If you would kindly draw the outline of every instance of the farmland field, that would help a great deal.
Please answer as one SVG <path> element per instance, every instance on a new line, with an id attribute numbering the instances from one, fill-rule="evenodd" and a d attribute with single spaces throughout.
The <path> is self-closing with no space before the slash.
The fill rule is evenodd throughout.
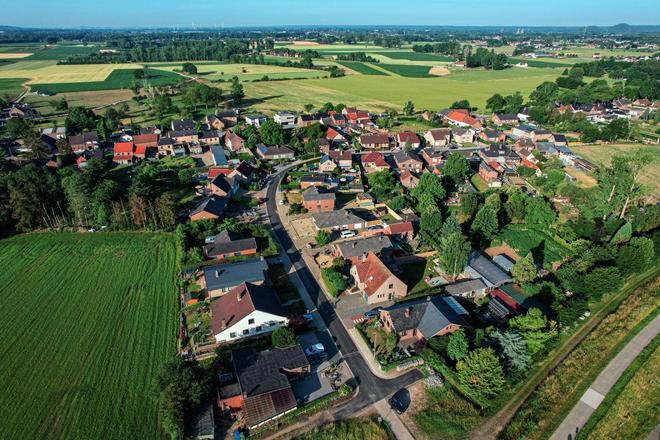
<path id="1" fill-rule="evenodd" d="M 25 82 L 27 79 L 15 78 L 11 78 L 7 79 L 0 79 L 0 96 L 3 97 L 8 96 L 14 98 L 18 96 L 22 92 L 21 84 Z"/>
<path id="2" fill-rule="evenodd" d="M 249 81 L 258 80 L 267 75 L 270 79 L 280 79 L 285 78 L 289 79 L 312 78 L 324 77 L 328 75 L 327 72 L 316 70 L 305 69 L 297 67 L 283 67 L 272 65 L 230 64 L 196 64 L 199 73 L 204 79 L 211 80 L 229 80 L 236 75 L 241 81 Z M 161 66 L 157 64 L 152 64 L 153 68 L 170 72 L 181 68 L 181 64 L 174 65 L 170 64 Z"/>
<path id="3" fill-rule="evenodd" d="M 379 75 L 383 76 L 388 74 L 383 71 L 374 68 L 372 64 L 365 63 L 361 62 L 341 61 L 340 60 L 339 64 L 360 74 L 367 75 Z"/>
<path id="4" fill-rule="evenodd" d="M 0 79 L 17 78 L 29 78 L 32 83 L 58 83 L 91 82 L 104 81 L 115 69 L 123 69 L 136 68 L 135 64 L 109 64 L 87 65 L 57 65 L 55 61 L 50 60 L 36 61 L 21 60 L 13 63 L 0 65 Z"/>
<path id="5" fill-rule="evenodd" d="M 63 60 L 70 56 L 81 55 L 87 55 L 99 51 L 100 46 L 65 45 L 61 45 L 44 47 L 40 44 L 30 43 L 27 45 L 17 45 L 13 44 L 0 47 L 0 52 L 9 54 L 14 53 L 27 53 L 30 60 Z"/>
<path id="6" fill-rule="evenodd" d="M 428 78 L 432 76 L 429 74 L 430 66 L 405 65 L 387 64 L 380 64 L 380 67 L 391 72 L 404 77 L 415 78 Z"/>
<path id="7" fill-rule="evenodd" d="M 62 82 L 43 84 L 30 83 L 30 87 L 36 91 L 48 91 L 54 93 L 94 91 L 121 89 L 127 89 L 135 82 L 134 71 L 137 69 L 121 69 L 114 70 L 102 81 L 78 82 Z M 182 78 L 181 76 L 175 73 L 163 70 L 151 69 L 147 71 L 149 76 L 148 83 L 155 86 L 173 83 Z"/>
<path id="8" fill-rule="evenodd" d="M 446 56 L 442 55 L 438 55 L 430 53 L 423 53 L 411 51 L 401 51 L 399 52 L 374 52 L 377 54 L 382 55 L 388 58 L 398 60 L 423 61 L 433 61 L 450 62 L 455 60 L 455 57 Z"/>
<path id="9" fill-rule="evenodd" d="M 641 151 L 652 153 L 653 161 L 647 165 L 640 175 L 639 181 L 650 189 L 656 194 L 660 191 L 660 183 L 657 176 L 660 175 L 660 148 L 656 146 L 651 146 L 640 144 L 626 144 L 624 145 L 571 145 L 571 149 L 576 153 L 593 163 L 606 166 L 610 164 L 613 156 L 617 155 L 634 154 Z"/>
<path id="10" fill-rule="evenodd" d="M 0 382 L 3 386 L 0 402 L 0 419 L 2 423 L 2 438 L 163 439 L 165 434 L 158 428 L 156 403 L 151 396 L 152 384 L 163 362 L 175 353 L 176 329 L 176 247 L 171 236 L 156 234 L 109 233 L 105 234 L 37 233 L 13 237 L 0 241 L 0 263 L 3 269 L 0 273 L 0 308 L 4 315 L 1 325 L 3 337 L 0 343 Z"/>

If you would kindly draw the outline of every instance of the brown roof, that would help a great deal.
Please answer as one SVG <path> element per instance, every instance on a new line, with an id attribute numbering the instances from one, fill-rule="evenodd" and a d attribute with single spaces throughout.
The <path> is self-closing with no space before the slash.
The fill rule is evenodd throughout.
<path id="1" fill-rule="evenodd" d="M 450 130 L 445 128 L 439 128 L 437 129 L 431 129 L 428 131 L 431 136 L 432 140 L 442 140 L 446 138 L 446 137 L 450 135 Z"/>
<path id="2" fill-rule="evenodd" d="M 363 291 L 369 296 L 373 295 L 380 287 L 392 274 L 392 273 L 378 257 L 375 253 L 370 252 L 365 259 L 365 260 L 357 264 L 356 268 L 359 280 L 359 282 L 364 284 Z"/>
<path id="3" fill-rule="evenodd" d="M 389 137 L 387 134 L 377 133 L 369 133 L 367 134 L 363 134 L 359 136 L 359 140 L 360 144 L 389 144 Z"/>
<path id="4" fill-rule="evenodd" d="M 371 163 L 375 166 L 383 167 L 387 167 L 389 166 L 380 153 L 375 152 L 371 152 L 362 156 L 361 160 L 363 164 Z"/>
<path id="5" fill-rule="evenodd" d="M 255 285 L 255 284 L 244 282 L 211 303 L 211 326 L 214 334 L 218 334 L 225 329 L 230 327 L 256 310 L 284 317 L 286 313 L 279 300 L 275 291 L 267 287 Z"/>
<path id="6" fill-rule="evenodd" d="M 397 133 L 396 137 L 398 142 L 404 143 L 409 142 L 413 144 L 415 143 L 419 143 L 420 142 L 419 138 L 416 133 L 408 131 L 406 132 Z"/>
<path id="7" fill-rule="evenodd" d="M 158 135 L 154 133 L 151 133 L 147 134 L 141 134 L 133 136 L 133 141 L 136 145 L 152 143 L 157 143 L 158 139 Z"/>

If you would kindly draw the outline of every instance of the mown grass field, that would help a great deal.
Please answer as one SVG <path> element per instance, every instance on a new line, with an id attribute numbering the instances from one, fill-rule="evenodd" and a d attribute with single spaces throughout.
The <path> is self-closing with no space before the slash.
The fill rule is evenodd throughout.
<path id="1" fill-rule="evenodd" d="M 163 439 L 165 434 L 158 428 L 156 403 L 151 395 L 153 381 L 164 361 L 174 354 L 176 337 L 176 246 L 169 235 L 116 233 L 98 234 L 42 233 L 17 236 L 0 241 L 0 308 L 4 314 L 0 326 L 3 336 L 0 342 L 0 382 L 3 388 L 0 398 L 1 438 L 82 439 Z"/>
<path id="2" fill-rule="evenodd" d="M 651 191 L 657 194 L 660 190 L 660 182 L 657 180 L 660 175 L 660 148 L 656 146 L 652 146 L 641 144 L 623 144 L 615 145 L 603 144 L 597 145 L 571 145 L 571 149 L 577 154 L 594 163 L 603 166 L 608 166 L 614 156 L 631 154 L 634 155 L 642 151 L 650 153 L 652 157 L 652 161 L 645 167 L 640 176 L 639 181 Z"/>
<path id="3" fill-rule="evenodd" d="M 21 84 L 25 82 L 27 79 L 17 78 L 11 78 L 7 79 L 0 79 L 0 96 L 4 97 L 8 97 L 12 99 L 20 95 L 22 91 Z"/>
<path id="4" fill-rule="evenodd" d="M 78 82 L 61 82 L 49 84 L 30 83 L 31 89 L 35 91 L 46 91 L 54 93 L 97 91 L 123 89 L 128 89 L 136 80 L 134 74 L 136 69 L 121 69 L 113 70 L 103 81 Z M 153 69 L 148 69 L 148 82 L 155 86 L 173 83 L 183 78 L 175 73 L 163 70 Z M 137 81 L 141 83 L 142 79 Z"/>

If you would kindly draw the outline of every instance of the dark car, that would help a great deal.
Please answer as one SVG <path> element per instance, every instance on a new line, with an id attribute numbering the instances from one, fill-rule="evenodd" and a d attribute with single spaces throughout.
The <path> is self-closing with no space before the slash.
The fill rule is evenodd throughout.
<path id="1" fill-rule="evenodd" d="M 398 414 L 402 414 L 409 408 L 411 401 L 409 390 L 405 388 L 402 388 L 395 393 L 389 400 L 390 407 Z"/>

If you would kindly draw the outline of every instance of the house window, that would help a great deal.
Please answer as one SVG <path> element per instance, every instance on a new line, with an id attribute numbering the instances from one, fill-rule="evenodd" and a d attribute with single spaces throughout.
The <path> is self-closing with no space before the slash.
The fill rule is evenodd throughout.
<path id="1" fill-rule="evenodd" d="M 243 329 L 243 335 L 248 335 L 249 333 L 249 329 L 245 329 L 244 331 Z"/>
<path id="2" fill-rule="evenodd" d="M 248 324 L 254 324 L 255 322 L 255 320 L 253 319 L 249 319 L 248 322 Z"/>
<path id="3" fill-rule="evenodd" d="M 412 331 L 412 335 L 415 336 L 417 335 L 417 329 L 413 329 Z"/>
<path id="4" fill-rule="evenodd" d="M 388 288 L 391 289 L 393 289 L 394 285 L 393 287 L 393 284 L 389 284 Z"/>
<path id="5" fill-rule="evenodd" d="M 260 326 L 258 326 L 255 328 L 256 332 L 260 332 L 262 331 L 262 327 Z"/>
<path id="6" fill-rule="evenodd" d="M 230 338 L 236 338 L 236 334 L 235 332 L 231 332 L 230 334 Z"/>

